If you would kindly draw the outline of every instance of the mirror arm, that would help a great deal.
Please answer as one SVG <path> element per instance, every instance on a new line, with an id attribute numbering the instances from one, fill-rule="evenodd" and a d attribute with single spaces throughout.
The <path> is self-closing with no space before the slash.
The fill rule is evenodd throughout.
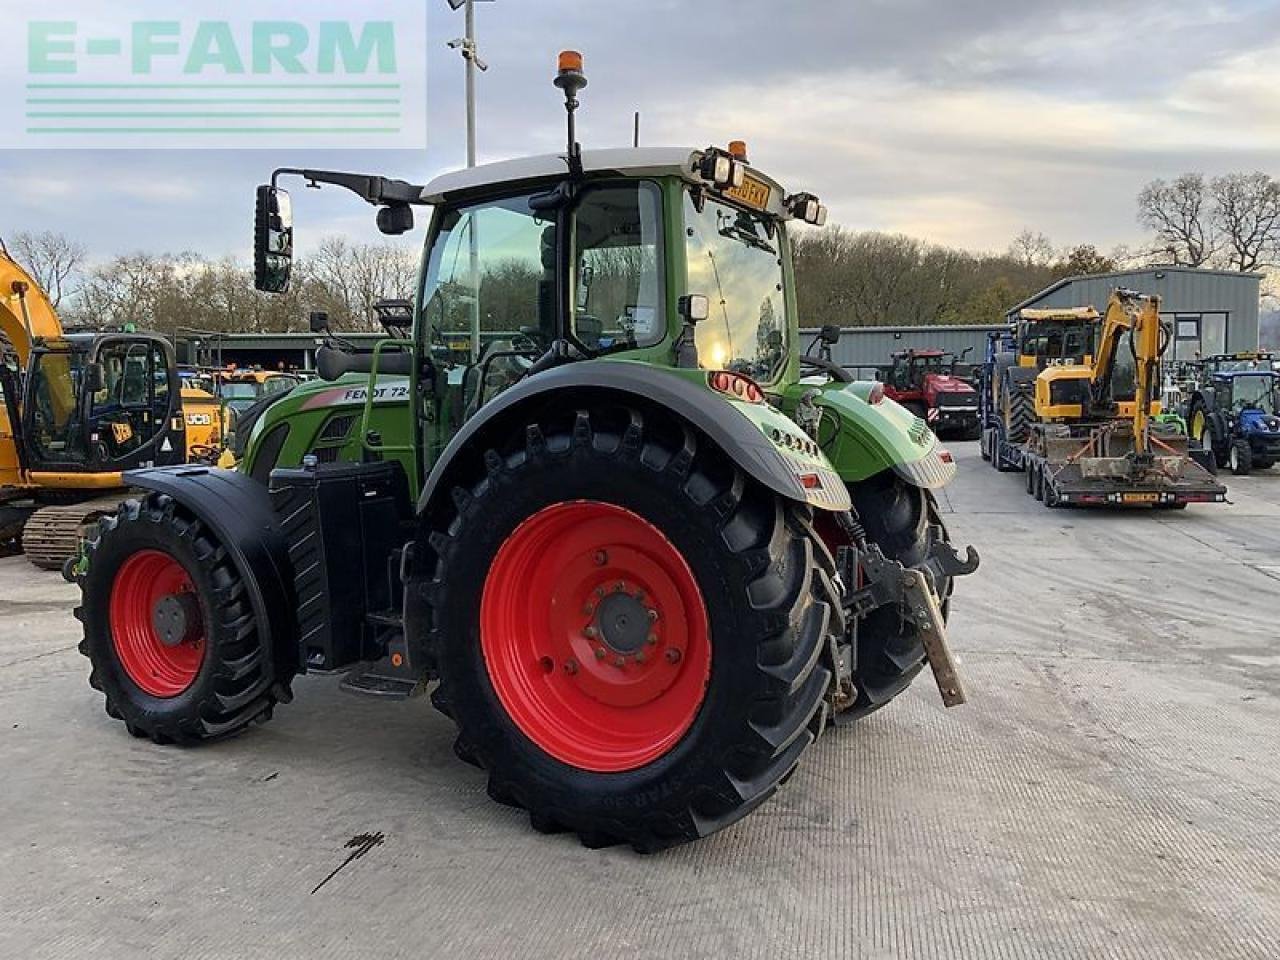
<path id="1" fill-rule="evenodd" d="M 279 168 L 272 173 L 272 186 L 278 186 L 279 177 L 287 175 L 297 175 L 308 181 L 308 186 L 316 188 L 322 183 L 337 186 L 352 192 L 372 205 L 423 205 L 423 187 L 403 181 L 377 176 L 331 171 L 314 170 L 301 168 Z"/>

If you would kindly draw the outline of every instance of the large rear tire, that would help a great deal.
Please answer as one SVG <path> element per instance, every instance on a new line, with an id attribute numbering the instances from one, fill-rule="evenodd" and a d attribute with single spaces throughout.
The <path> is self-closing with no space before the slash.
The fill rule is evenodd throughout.
<path id="1" fill-rule="evenodd" d="M 114 515 L 100 519 L 96 534 L 86 541 L 87 570 L 81 579 L 82 603 L 74 613 L 83 624 L 83 639 L 78 649 L 91 661 L 90 685 L 104 694 L 107 714 L 123 721 L 131 733 L 161 743 L 189 743 L 229 736 L 254 722 L 269 719 L 275 702 L 289 699 L 288 686 L 277 685 L 272 652 L 264 647 L 248 592 L 229 555 L 210 530 L 165 495 L 151 494 L 144 501 L 125 501 Z"/>
<path id="2" fill-rule="evenodd" d="M 452 511 L 433 519 L 430 650 L 441 680 L 432 701 L 458 725 L 457 754 L 487 771 L 490 797 L 526 809 L 535 829 L 573 831 L 589 847 L 622 842 L 646 852 L 705 836 L 741 818 L 769 797 L 823 727 L 831 676 L 826 657 L 830 636 L 844 631 L 830 556 L 810 532 L 809 510 L 759 487 L 695 432 L 659 413 L 605 406 L 548 417 L 485 455 L 485 474 L 453 490 Z"/>

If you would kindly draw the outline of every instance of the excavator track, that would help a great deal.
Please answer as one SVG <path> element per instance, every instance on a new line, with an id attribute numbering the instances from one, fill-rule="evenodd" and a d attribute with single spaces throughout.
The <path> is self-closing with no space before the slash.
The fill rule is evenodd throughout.
<path id="1" fill-rule="evenodd" d="M 65 561 L 76 554 L 79 542 L 88 527 L 101 516 L 115 511 L 121 503 L 129 498 L 128 493 L 122 492 L 113 496 L 86 501 L 72 505 L 47 506 L 35 511 L 27 521 L 22 533 L 23 550 L 32 564 L 44 570 L 61 570 Z"/>

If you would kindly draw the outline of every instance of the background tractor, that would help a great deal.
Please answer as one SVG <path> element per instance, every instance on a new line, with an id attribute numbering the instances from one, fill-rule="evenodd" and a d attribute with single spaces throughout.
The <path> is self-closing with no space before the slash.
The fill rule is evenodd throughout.
<path id="1" fill-rule="evenodd" d="M 322 171 L 281 171 L 259 190 L 254 251 L 260 288 L 284 290 L 291 270 L 294 225 L 282 175 L 345 188 L 378 207 L 378 225 L 389 234 L 410 230 L 416 207 L 432 208 L 411 330 L 362 353 L 333 336 L 316 358 L 322 379 L 300 385 L 260 414 L 238 469 L 139 470 L 129 478 L 150 493 L 104 521 L 87 546 L 79 611 L 93 685 L 131 732 L 161 743 L 215 740 L 268 717 L 300 673 L 344 673 L 346 690 L 393 700 L 424 693 L 457 725 L 456 753 L 486 771 L 491 797 L 526 809 L 535 829 L 573 831 L 590 846 L 624 842 L 646 851 L 704 836 L 746 815 L 772 793 L 827 723 L 847 723 L 888 703 L 928 662 L 948 706 L 964 698 L 946 642 L 946 606 L 954 578 L 978 565 L 951 548 L 931 491 L 949 482 L 955 468 L 923 422 L 826 359 L 801 357 L 789 232 L 826 214 L 812 194 L 791 194 L 747 162 L 745 147 L 581 151 L 572 132 L 582 58 L 563 54 L 557 79 L 569 110 L 568 150 L 446 174 L 423 187 L 381 177 Z"/>
<path id="2" fill-rule="evenodd" d="M 959 439 L 978 439 L 980 435 L 979 400 L 974 387 L 956 374 L 956 366 L 964 357 L 936 349 L 915 349 L 893 353 L 893 363 L 885 375 L 885 390 L 887 395 L 924 419 L 939 436 L 951 435 Z"/>
<path id="3" fill-rule="evenodd" d="M 1273 355 L 1264 353 L 1243 353 L 1210 357 L 1194 366 L 1190 384 L 1184 386 L 1183 416 L 1190 436 L 1198 440 L 1203 449 L 1210 452 L 1217 467 L 1229 467 L 1233 474 L 1246 475 L 1255 469 L 1267 469 L 1280 459 L 1280 374 L 1273 369 Z"/>
<path id="4" fill-rule="evenodd" d="M 58 569 L 75 554 L 83 527 L 100 515 L 114 511 L 127 493 L 123 473 L 136 467 L 182 463 L 186 458 L 186 434 L 173 349 L 162 337 L 143 333 L 65 333 L 54 309 L 39 285 L 0 247 L 0 425 L 0 544 L 13 548 L 20 542 L 31 562 L 45 569 Z"/>

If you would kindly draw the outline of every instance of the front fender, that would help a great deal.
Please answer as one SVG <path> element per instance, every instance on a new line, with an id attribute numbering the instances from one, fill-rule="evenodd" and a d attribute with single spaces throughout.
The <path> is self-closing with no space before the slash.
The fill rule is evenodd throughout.
<path id="1" fill-rule="evenodd" d="M 850 384 L 827 383 L 815 401 L 823 411 L 823 421 L 819 434 L 820 443 L 845 483 L 856 483 L 889 468 L 913 485 L 928 489 L 942 488 L 955 477 L 955 465 L 926 423 L 895 401 L 885 398 L 876 403 L 868 402 L 876 383 L 859 382 Z"/>
<path id="2" fill-rule="evenodd" d="M 709 389 L 705 372 L 657 368 L 649 364 L 619 360 L 596 360 L 557 367 L 522 381 L 482 407 L 453 438 L 434 465 L 419 497 L 418 512 L 426 511 L 434 498 L 452 488 L 452 477 L 469 453 L 478 455 L 530 421 L 548 402 L 560 406 L 586 403 L 601 399 L 669 410 L 708 437 L 746 473 L 781 496 L 827 510 L 849 510 L 848 492 L 832 464 L 793 421 L 770 406 L 734 401 Z"/>

